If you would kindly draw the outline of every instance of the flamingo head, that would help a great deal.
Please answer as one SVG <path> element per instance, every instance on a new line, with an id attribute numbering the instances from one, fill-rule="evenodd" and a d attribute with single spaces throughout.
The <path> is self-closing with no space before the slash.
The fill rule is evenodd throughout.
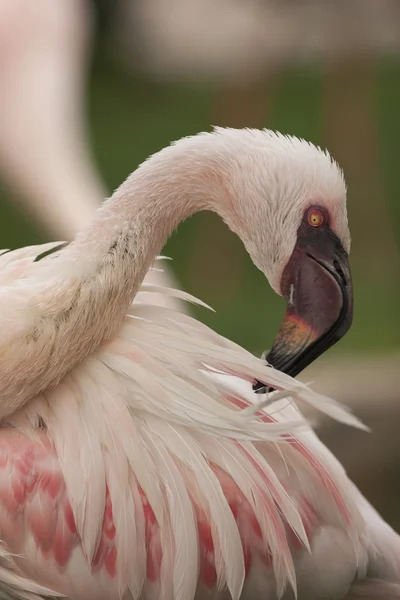
<path id="1" fill-rule="evenodd" d="M 346 187 L 341 170 L 328 153 L 303 140 L 266 130 L 217 128 L 211 133 L 202 133 L 182 139 L 153 156 L 140 168 L 147 174 L 154 196 L 162 189 L 163 201 L 169 203 L 169 217 L 173 226 L 197 210 L 206 209 L 215 211 L 242 240 L 254 263 L 265 275 L 274 290 L 288 301 L 286 313 L 267 359 L 272 366 L 292 376 L 296 375 L 343 336 L 352 323 L 353 301 L 352 286 L 348 258 L 350 239 L 346 208 Z"/>
<path id="2" fill-rule="evenodd" d="M 286 313 L 267 359 L 270 365 L 294 377 L 342 337 L 351 326 L 353 309 L 352 283 L 348 259 L 350 240 L 346 208 L 346 188 L 341 170 L 326 152 L 303 140 L 264 130 L 222 130 L 215 131 L 224 138 L 226 149 L 229 145 L 229 164 L 224 177 L 226 208 L 222 215 L 230 227 L 241 237 L 255 264 L 266 276 L 274 290 L 285 298 L 287 303 Z M 264 392 L 262 384 L 254 386 L 256 391 Z M 233 151 L 236 141 L 240 145 Z"/>

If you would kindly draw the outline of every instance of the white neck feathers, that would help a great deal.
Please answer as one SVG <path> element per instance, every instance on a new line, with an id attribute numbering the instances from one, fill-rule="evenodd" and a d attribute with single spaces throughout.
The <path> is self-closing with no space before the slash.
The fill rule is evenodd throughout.
<path id="1" fill-rule="evenodd" d="M 77 239 L 57 256 L 35 264 L 30 277 L 17 281 L 12 290 L 12 315 L 18 315 L 18 319 L 4 320 L 0 353 L 0 396 L 2 400 L 0 419 L 15 411 L 31 398 L 57 384 L 63 376 L 101 344 L 112 337 L 125 319 L 127 310 L 149 268 L 170 234 L 182 220 L 199 210 L 208 208 L 217 210 L 219 189 L 217 176 L 210 167 L 209 161 L 197 161 L 183 152 L 182 148 L 172 146 L 149 159 L 122 184 L 98 212 L 90 226 L 78 235 Z M 0 293 L 0 308 L 5 304 L 9 312 L 11 307 L 10 297 Z"/>

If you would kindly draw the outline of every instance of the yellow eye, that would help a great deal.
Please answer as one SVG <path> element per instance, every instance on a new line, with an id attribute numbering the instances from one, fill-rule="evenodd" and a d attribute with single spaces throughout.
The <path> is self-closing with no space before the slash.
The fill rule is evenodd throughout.
<path id="1" fill-rule="evenodd" d="M 313 227 L 317 227 L 321 226 L 324 220 L 324 216 L 323 216 L 322 212 L 316 209 L 311 209 L 308 214 L 308 223 Z"/>

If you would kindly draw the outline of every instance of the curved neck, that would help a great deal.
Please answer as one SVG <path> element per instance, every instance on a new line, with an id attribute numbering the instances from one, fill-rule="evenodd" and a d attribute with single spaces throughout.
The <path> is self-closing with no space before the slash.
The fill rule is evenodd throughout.
<path id="1" fill-rule="evenodd" d="M 63 261 L 70 262 L 79 270 L 81 281 L 88 281 L 99 296 L 96 300 L 96 305 L 104 304 L 104 309 L 118 320 L 124 318 L 127 309 L 149 269 L 170 235 L 180 223 L 197 211 L 207 209 L 217 210 L 218 202 L 214 201 L 215 192 L 209 179 L 201 180 L 201 167 L 188 177 L 183 163 L 174 175 L 164 164 L 162 169 L 157 167 L 157 154 L 130 176 L 103 205 L 89 227 L 80 234 L 64 253 Z M 110 332 L 118 325 L 111 319 L 109 328 Z"/>
<path id="2" fill-rule="evenodd" d="M 0 395 L 2 399 L 0 419 L 15 411 L 35 396 L 54 386 L 76 365 L 103 343 L 112 338 L 126 316 L 127 310 L 149 268 L 170 234 L 182 220 L 199 210 L 212 209 L 223 215 L 221 195 L 221 190 L 207 161 L 191 162 L 173 146 L 152 157 L 127 179 L 99 211 L 89 227 L 56 258 L 38 263 L 33 275 L 30 298 L 24 300 L 24 314 L 35 315 L 12 332 L 8 352 L 0 358 Z"/>

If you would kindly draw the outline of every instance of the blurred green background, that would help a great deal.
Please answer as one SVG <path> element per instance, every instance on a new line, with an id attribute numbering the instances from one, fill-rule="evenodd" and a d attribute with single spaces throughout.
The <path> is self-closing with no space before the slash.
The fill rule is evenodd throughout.
<path id="1" fill-rule="evenodd" d="M 400 346 L 400 282 L 398 245 L 400 236 L 399 165 L 398 147 L 400 136 L 400 69 L 397 61 L 382 61 L 373 65 L 370 85 L 371 109 L 375 134 L 372 140 L 374 167 L 381 179 L 378 187 L 369 164 L 359 166 L 357 154 L 348 161 L 355 172 L 348 174 L 348 199 L 353 245 L 353 271 L 355 295 L 355 319 L 351 331 L 333 352 L 383 353 L 398 350 Z M 132 76 L 99 45 L 95 54 L 90 79 L 88 113 L 93 149 L 98 166 L 109 190 L 113 190 L 146 157 L 175 139 L 210 128 L 211 124 L 220 124 L 216 119 L 218 102 L 229 102 L 229 96 L 235 94 L 235 88 L 225 90 L 217 85 L 157 84 L 140 75 Z M 173 268 L 183 288 L 204 300 L 217 311 L 213 314 L 202 309 L 196 313 L 215 329 L 258 354 L 269 347 L 284 309 L 283 303 L 270 289 L 262 274 L 255 269 L 240 242 L 214 215 L 203 212 L 182 225 L 169 241 L 165 253 L 173 258 Z M 350 148 L 362 154 L 363 131 L 346 131 L 346 119 L 335 113 L 334 99 L 330 98 L 330 114 L 326 115 L 325 91 L 327 74 L 320 69 L 299 68 L 282 72 L 273 87 L 273 103 L 268 96 L 272 83 L 267 80 L 246 92 L 246 105 L 237 107 L 242 125 L 253 124 L 252 101 L 254 96 L 259 125 L 296 135 L 328 148 L 339 162 L 341 151 L 348 160 L 348 137 L 353 136 Z M 31 222 L 29 217 L 10 203 L 11 192 L 2 187 L 0 198 L 0 228 L 1 246 L 13 248 L 47 239 Z M 326 123 L 327 119 L 335 119 L 333 127 L 339 130 L 334 146 L 330 149 Z M 348 90 L 334 87 L 339 110 Z"/>

